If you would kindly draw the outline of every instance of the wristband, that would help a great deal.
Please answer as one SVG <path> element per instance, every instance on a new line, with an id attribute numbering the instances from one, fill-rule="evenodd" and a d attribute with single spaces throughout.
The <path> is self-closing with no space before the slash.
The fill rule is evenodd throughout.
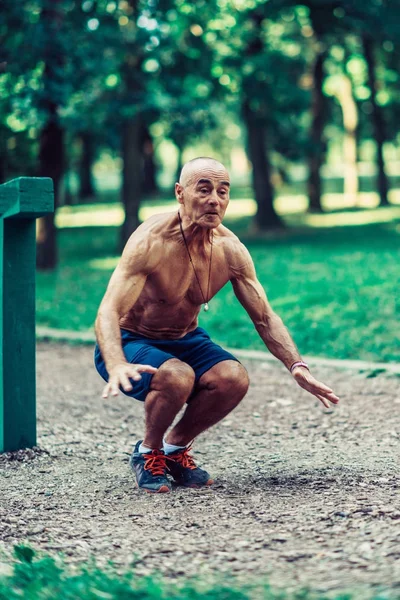
<path id="1" fill-rule="evenodd" d="M 308 364 L 302 361 L 297 361 L 291 365 L 290 370 L 289 368 L 291 375 L 296 367 L 303 367 L 307 369 L 308 371 L 310 370 Z"/>

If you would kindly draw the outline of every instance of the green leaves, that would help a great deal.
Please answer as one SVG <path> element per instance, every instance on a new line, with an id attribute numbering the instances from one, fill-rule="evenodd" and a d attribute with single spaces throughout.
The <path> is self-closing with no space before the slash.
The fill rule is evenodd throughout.
<path id="1" fill-rule="evenodd" d="M 35 554 L 33 550 L 31 548 L 24 546 L 20 545 L 22 546 L 15 546 L 14 548 L 14 552 L 16 556 L 19 561 L 31 564 L 34 556 Z"/>

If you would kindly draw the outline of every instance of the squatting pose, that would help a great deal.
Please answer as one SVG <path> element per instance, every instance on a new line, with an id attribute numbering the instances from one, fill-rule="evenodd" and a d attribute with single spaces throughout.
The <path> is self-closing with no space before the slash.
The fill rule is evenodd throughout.
<path id="1" fill-rule="evenodd" d="M 253 262 L 247 249 L 233 233 L 221 224 L 229 202 L 230 179 L 226 168 L 214 159 L 200 157 L 185 164 L 175 191 L 180 210 L 151 217 L 138 227 L 127 243 L 120 261 L 111 278 L 97 315 L 95 362 L 98 372 L 107 381 L 102 397 L 116 396 L 120 389 L 127 395 L 144 402 L 146 427 L 143 441 L 138 441 L 130 460 L 139 487 L 149 492 L 169 492 L 171 488 L 170 476 L 179 484 L 189 487 L 198 487 L 211 484 L 212 480 L 207 472 L 196 465 L 189 451 L 192 442 L 201 433 L 225 417 L 238 405 L 248 390 L 249 380 L 246 370 L 234 356 L 213 342 L 203 328 L 198 327 L 198 314 L 202 307 L 212 310 L 212 299 L 229 280 L 236 296 L 251 318 L 260 336 L 271 353 L 285 365 L 299 386 L 315 396 L 327 407 L 340 401 L 333 391 L 311 375 L 281 319 L 272 309 L 257 278 Z M 186 403 L 186 408 L 180 420 L 167 432 L 177 414 Z"/>

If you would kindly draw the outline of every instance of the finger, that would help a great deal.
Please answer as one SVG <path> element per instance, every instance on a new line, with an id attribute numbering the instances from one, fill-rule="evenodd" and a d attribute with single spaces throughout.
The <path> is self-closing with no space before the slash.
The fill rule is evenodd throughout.
<path id="1" fill-rule="evenodd" d="M 131 391 L 132 389 L 132 385 L 130 381 L 126 375 L 121 373 L 120 378 L 121 385 L 125 392 L 126 391 Z"/>
<path id="2" fill-rule="evenodd" d="M 310 384 L 312 385 L 322 393 L 327 394 L 333 393 L 333 390 L 324 384 L 316 380 L 315 380 Z"/>
<path id="3" fill-rule="evenodd" d="M 332 392 L 331 394 L 327 394 L 326 396 L 332 403 L 336 404 L 340 401 L 339 397 L 338 397 Z"/>
<path id="4" fill-rule="evenodd" d="M 329 387 L 313 378 L 309 379 L 305 377 L 300 379 L 300 377 L 296 379 L 297 383 L 304 389 L 305 389 L 320 399 L 319 397 L 322 396 L 331 402 L 335 404 L 339 403 L 339 398 Z"/>
<path id="5" fill-rule="evenodd" d="M 326 391 L 327 387 L 322 384 L 320 385 L 310 386 L 312 391 L 315 395 L 321 395 L 325 397 L 331 401 L 331 402 L 335 403 L 339 402 L 339 398 L 332 390 L 328 391 Z"/>
<path id="6" fill-rule="evenodd" d="M 136 365 L 135 367 L 138 372 L 143 372 L 152 373 L 152 374 L 156 373 L 158 369 L 150 365 Z"/>
<path id="7" fill-rule="evenodd" d="M 313 377 L 307 372 L 305 373 L 301 372 L 296 374 L 295 378 L 297 383 L 302 387 L 314 393 L 329 393 L 333 391 L 322 383 L 317 380 Z"/>
<path id="8" fill-rule="evenodd" d="M 339 402 L 339 398 L 334 394 L 319 394 L 315 393 L 316 396 L 320 397 L 320 396 L 325 398 L 328 401 L 334 404 L 336 404 Z"/>
<path id="9" fill-rule="evenodd" d="M 322 396 L 316 394 L 316 396 L 326 408 L 330 408 L 329 402 Z"/>
<path id="10" fill-rule="evenodd" d="M 319 392 L 317 391 L 318 394 L 325 397 L 325 398 L 334 403 L 340 402 L 339 401 L 339 397 L 337 396 L 333 392 L 327 393 Z"/>
<path id="11" fill-rule="evenodd" d="M 308 384 L 314 387 L 319 389 L 322 392 L 330 393 L 334 391 L 330 388 L 330 387 L 314 378 L 310 373 L 306 372 L 302 372 L 299 374 L 297 374 L 297 378 L 301 378 Z"/>
<path id="12" fill-rule="evenodd" d="M 111 387 L 110 388 L 112 397 L 113 396 L 117 396 L 119 393 L 119 388 L 118 384 L 114 383 L 111 383 Z"/>
<path id="13" fill-rule="evenodd" d="M 135 369 L 131 369 L 129 377 L 135 381 L 137 381 L 141 380 L 141 376 L 139 372 Z"/>
<path id="14" fill-rule="evenodd" d="M 102 393 L 102 397 L 105 398 L 109 397 L 108 396 L 109 390 L 110 392 L 110 387 L 108 383 L 104 388 Z"/>

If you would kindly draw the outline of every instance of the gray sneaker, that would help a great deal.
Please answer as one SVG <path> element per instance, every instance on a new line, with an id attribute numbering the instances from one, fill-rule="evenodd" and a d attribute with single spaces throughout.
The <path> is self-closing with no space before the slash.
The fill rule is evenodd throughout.
<path id="1" fill-rule="evenodd" d="M 196 466 L 193 458 L 189 453 L 191 449 L 191 445 L 189 447 L 173 452 L 167 455 L 168 462 L 167 465 L 167 472 L 172 475 L 176 484 L 181 485 L 186 487 L 197 488 L 211 485 L 213 482 L 208 472 Z"/>
<path id="2" fill-rule="evenodd" d="M 143 453 L 139 452 L 139 447 L 142 441 L 138 441 L 130 458 L 129 464 L 135 474 L 138 487 L 149 493 L 166 493 L 171 491 L 171 484 L 166 475 L 166 462 L 168 458 L 162 450 L 155 449 L 148 453 Z"/>

